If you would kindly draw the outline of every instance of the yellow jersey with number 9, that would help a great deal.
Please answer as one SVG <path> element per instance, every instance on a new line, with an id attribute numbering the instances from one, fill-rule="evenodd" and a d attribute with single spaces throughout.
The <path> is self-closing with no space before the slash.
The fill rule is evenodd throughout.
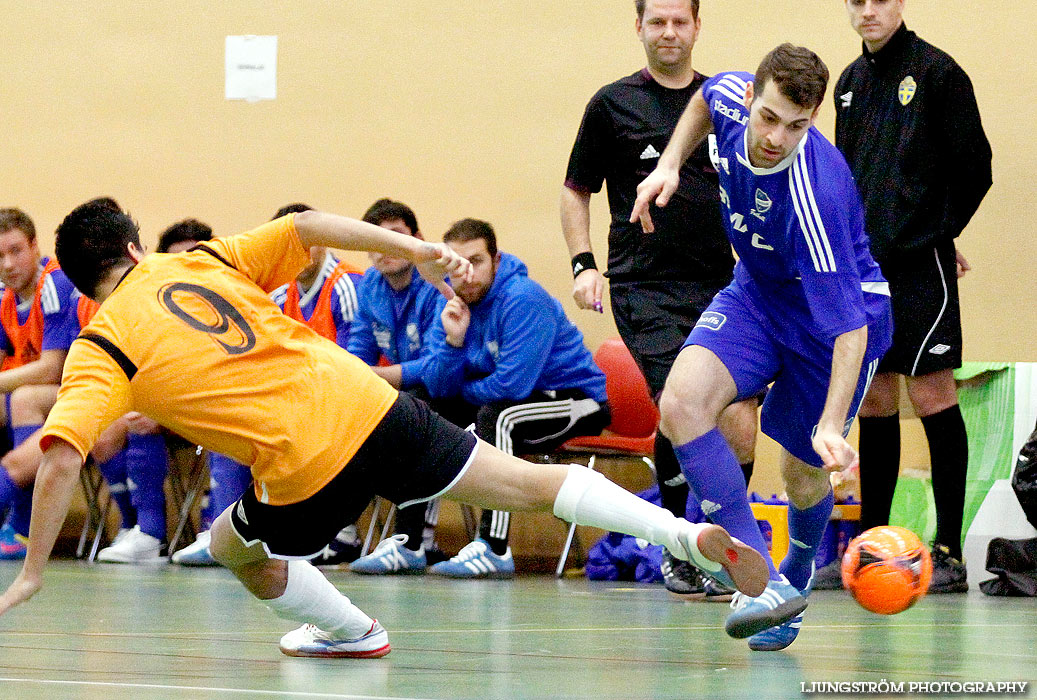
<path id="1" fill-rule="evenodd" d="M 394 403 L 398 392 L 371 371 L 365 363 L 281 312 L 268 296 L 270 291 L 293 280 L 310 260 L 294 226 L 293 214 L 243 234 L 206 242 L 188 253 L 149 255 L 128 272 L 70 348 L 56 405 L 46 421 L 41 444 L 45 450 L 56 437 L 68 442 L 85 458 L 104 428 L 128 411 L 137 410 L 186 439 L 250 466 L 259 500 L 276 506 L 301 501 L 322 488 L 342 469 Z"/>

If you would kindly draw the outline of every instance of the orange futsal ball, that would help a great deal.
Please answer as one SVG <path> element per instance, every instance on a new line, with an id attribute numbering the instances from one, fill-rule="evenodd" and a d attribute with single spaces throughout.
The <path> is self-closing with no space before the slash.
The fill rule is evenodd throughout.
<path id="1" fill-rule="evenodd" d="M 869 529 L 850 542 L 842 560 L 841 569 L 844 586 L 862 607 L 876 613 L 890 615 L 905 611 L 927 593 L 932 573 L 932 563 L 929 550 L 912 531 L 900 527 L 882 526 Z"/>

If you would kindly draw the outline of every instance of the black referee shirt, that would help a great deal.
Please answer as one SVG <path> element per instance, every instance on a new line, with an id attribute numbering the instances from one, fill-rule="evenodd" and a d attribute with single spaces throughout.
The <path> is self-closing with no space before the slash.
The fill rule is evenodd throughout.
<path id="1" fill-rule="evenodd" d="M 926 42 L 902 25 L 887 44 L 873 55 L 867 51 L 844 70 L 835 88 L 836 143 L 850 165 L 863 198 L 872 255 L 880 262 L 897 258 L 897 252 L 915 250 L 958 237 L 974 214 L 991 184 L 991 150 L 981 124 L 980 115 L 970 79 L 950 56 Z"/>
<path id="2" fill-rule="evenodd" d="M 607 275 L 615 282 L 649 280 L 730 280 L 734 261 L 720 217 L 718 177 L 710 161 L 706 142 L 687 160 L 681 170 L 679 187 L 666 208 L 650 210 L 656 229 L 653 234 L 644 234 L 639 224 L 627 222 L 636 197 L 636 186 L 654 169 L 692 95 L 707 78 L 698 74 L 688 88 L 672 89 L 660 86 L 645 69 L 602 88 L 589 102 L 569 161 L 565 185 L 576 191 L 595 193 L 606 182 L 611 218 Z"/>

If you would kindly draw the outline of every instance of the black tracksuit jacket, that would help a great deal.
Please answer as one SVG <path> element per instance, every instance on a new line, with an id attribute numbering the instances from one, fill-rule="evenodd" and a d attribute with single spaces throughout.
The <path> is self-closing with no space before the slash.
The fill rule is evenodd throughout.
<path id="1" fill-rule="evenodd" d="M 844 70 L 835 88 L 836 143 L 851 167 L 863 199 L 872 254 L 878 262 L 895 262 L 900 253 L 919 250 L 957 237 L 971 219 L 992 183 L 990 146 L 983 130 L 971 80 L 950 56 L 921 39 L 902 25 L 887 44 L 873 55 L 867 51 Z"/>

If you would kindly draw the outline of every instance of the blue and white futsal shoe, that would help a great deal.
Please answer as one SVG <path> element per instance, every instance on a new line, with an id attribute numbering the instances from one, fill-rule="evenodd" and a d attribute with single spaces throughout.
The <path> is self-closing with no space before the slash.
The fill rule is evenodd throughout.
<path id="1" fill-rule="evenodd" d="M 384 656 L 391 651 L 387 633 L 376 619 L 368 632 L 355 639 L 333 639 L 326 632 L 311 624 L 306 624 L 284 635 L 280 641 L 280 651 L 286 655 L 296 657 L 335 658 L 376 658 Z"/>
<path id="2" fill-rule="evenodd" d="M 460 550 L 458 554 L 450 559 L 436 564 L 429 569 L 428 573 L 455 578 L 513 578 L 515 570 L 510 546 L 503 555 L 496 555 L 485 540 L 478 538 Z"/>
<path id="3" fill-rule="evenodd" d="M 395 535 L 380 542 L 371 553 L 352 562 L 349 567 L 350 571 L 361 574 L 374 575 L 403 574 L 420 574 L 425 573 L 427 562 L 423 546 L 416 552 L 404 546 L 408 540 L 408 535 Z"/>
<path id="4" fill-rule="evenodd" d="M 769 581 L 763 593 L 756 597 L 751 597 L 739 592 L 734 595 L 730 606 L 734 609 L 725 622 L 725 630 L 729 636 L 739 639 L 749 637 L 769 628 L 783 624 L 803 612 L 808 605 L 807 598 L 802 595 L 783 575 L 779 581 Z"/>
<path id="5" fill-rule="evenodd" d="M 173 553 L 170 559 L 175 564 L 186 566 L 217 566 L 218 564 L 212 556 L 209 548 L 211 541 L 211 534 L 209 530 L 203 530 L 197 537 L 193 543 Z"/>
<path id="6" fill-rule="evenodd" d="M 751 650 L 773 651 L 785 649 L 794 642 L 797 637 L 802 624 L 803 617 L 802 613 L 781 624 L 774 627 L 768 628 L 749 637 L 748 644 Z M 811 591 L 816 571 L 815 565 L 811 563 L 811 574 L 804 589 L 800 591 L 801 596 L 808 597 Z"/>

